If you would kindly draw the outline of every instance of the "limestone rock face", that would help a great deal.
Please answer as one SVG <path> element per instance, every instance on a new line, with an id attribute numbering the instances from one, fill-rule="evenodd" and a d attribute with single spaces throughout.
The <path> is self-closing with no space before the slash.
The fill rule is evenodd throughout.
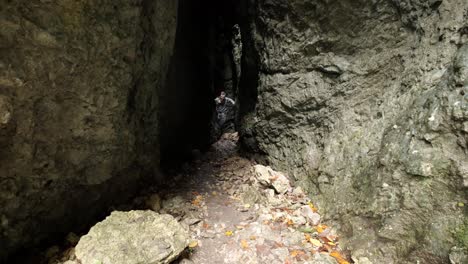
<path id="1" fill-rule="evenodd" d="M 242 120 L 241 134 L 245 148 L 265 155 L 275 170 L 285 171 L 316 199 L 325 213 L 325 218 L 332 218 L 341 227 L 342 245 L 349 248 L 357 259 L 367 257 L 372 263 L 447 263 L 450 249 L 461 242 L 453 237 L 454 230 L 466 230 L 464 208 L 456 204 L 466 204 L 468 148 L 467 118 L 468 102 L 467 63 L 468 45 L 468 2 L 463 0 L 443 1 L 378 1 L 352 0 L 332 1 L 276 0 L 262 1 L 246 0 L 243 9 L 249 20 L 241 24 L 244 46 L 242 90 L 240 95 Z M 254 94 L 257 101 L 248 100 Z"/>
<path id="2" fill-rule="evenodd" d="M 92 264 L 96 263 L 109 264 L 133 264 L 146 263 L 150 264 L 169 263 L 176 259 L 179 255 L 188 245 L 189 237 L 188 228 L 183 226 L 179 223 L 170 215 L 161 215 L 151 211 L 139 211 L 121 212 L 115 211 L 103 221 L 92 227 L 88 234 L 82 237 L 76 247 L 75 253 L 78 261 L 83 264 Z"/>
<path id="3" fill-rule="evenodd" d="M 164 84 L 175 39 L 178 1 L 174 0 L 131 1 L 125 0 L 104 0 L 100 1 L 76 0 L 53 1 L 33 0 L 6 1 L 0 0 L 0 224 L 0 258 L 20 246 L 28 246 L 54 234 L 66 233 L 71 227 L 78 228 L 85 225 L 111 203 L 124 199 L 133 194 L 142 175 L 151 175 L 158 166 L 159 157 L 158 148 L 158 90 Z"/>

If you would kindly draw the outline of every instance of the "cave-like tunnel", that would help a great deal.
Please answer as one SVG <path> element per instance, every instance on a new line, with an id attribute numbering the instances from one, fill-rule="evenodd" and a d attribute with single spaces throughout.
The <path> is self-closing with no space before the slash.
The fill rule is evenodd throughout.
<path id="1" fill-rule="evenodd" d="M 291 263 L 362 264 L 383 263 L 468 264 L 467 213 L 468 159 L 468 1 L 464 0 L 222 0 L 0 0 L 0 263 L 95 264 L 195 263 L 202 264 L 233 263 Z"/>

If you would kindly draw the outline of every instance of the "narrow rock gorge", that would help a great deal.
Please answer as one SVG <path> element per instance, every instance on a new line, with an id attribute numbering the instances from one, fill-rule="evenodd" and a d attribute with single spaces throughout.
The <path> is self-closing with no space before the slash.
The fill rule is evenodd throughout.
<path id="1" fill-rule="evenodd" d="M 239 152 L 245 157 L 288 174 L 292 187 L 302 189 L 319 209 L 322 220 L 332 224 L 340 236 L 339 245 L 351 263 L 462 263 L 466 260 L 468 244 L 467 196 L 468 180 L 468 2 L 464 0 L 231 0 L 227 1 L 153 0 L 0 0 L 0 262 L 10 263 L 34 248 L 46 248 L 71 232 L 82 233 L 109 215 L 113 209 L 127 203 L 149 188 L 170 193 L 172 180 L 185 181 L 173 168 L 202 166 L 193 159 L 211 164 L 211 159 L 196 159 L 221 137 L 223 129 L 218 126 L 214 99 L 224 90 L 235 102 L 234 128 L 239 132 Z M 152 220 L 168 218 L 137 211 L 134 215 L 148 215 Z M 233 159 L 233 165 L 219 160 L 220 165 L 235 169 L 239 160 Z M 248 177 L 248 169 L 239 169 L 238 177 Z M 308 263 L 324 263 L 315 255 Z M 253 184 L 247 191 L 253 193 L 261 186 Z M 122 220 L 128 216 L 115 213 Z M 259 199 L 253 199 L 247 209 Z"/>

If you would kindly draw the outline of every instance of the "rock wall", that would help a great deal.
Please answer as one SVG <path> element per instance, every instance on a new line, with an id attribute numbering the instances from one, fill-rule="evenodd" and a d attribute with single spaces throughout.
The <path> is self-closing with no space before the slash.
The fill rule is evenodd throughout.
<path id="1" fill-rule="evenodd" d="M 178 0 L 68 0 L 54 1 L 32 0 L 0 0 L 0 259 L 21 246 L 29 246 L 45 238 L 50 238 L 74 228 L 88 224 L 108 205 L 125 199 L 135 191 L 139 180 L 146 175 L 152 175 L 159 164 L 159 134 L 158 124 L 159 88 L 164 84 L 175 39 Z"/>
<path id="2" fill-rule="evenodd" d="M 452 246 L 467 247 L 466 232 L 466 208 L 468 181 L 468 74 L 468 2 L 461 0 L 403 0 L 367 0 L 315 1 L 247 0 L 242 2 L 243 15 L 242 32 L 244 53 L 241 92 L 242 135 L 244 148 L 262 154 L 279 170 L 286 171 L 308 190 L 325 215 L 337 223 L 344 238 L 341 243 L 350 250 L 354 258 L 367 257 L 375 263 L 447 263 Z"/>

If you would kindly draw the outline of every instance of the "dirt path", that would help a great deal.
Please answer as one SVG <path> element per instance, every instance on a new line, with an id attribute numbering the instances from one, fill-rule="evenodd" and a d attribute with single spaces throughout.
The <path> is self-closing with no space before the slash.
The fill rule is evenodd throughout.
<path id="1" fill-rule="evenodd" d="M 337 238 L 331 229 L 320 223 L 320 217 L 313 205 L 300 188 L 292 188 L 279 172 L 270 171 L 265 167 L 257 165 L 257 170 L 252 162 L 238 156 L 236 150 L 236 134 L 227 134 L 206 154 L 194 163 L 192 171 L 188 173 L 185 184 L 162 194 L 163 199 L 161 213 L 170 213 L 189 225 L 193 238 L 190 253 L 180 259 L 178 263 L 220 264 L 225 263 L 267 263 L 271 264 L 304 263 L 347 263 L 340 253 Z M 258 173 L 263 169 L 264 174 Z"/>
<path id="2" fill-rule="evenodd" d="M 328 264 L 345 264 L 349 263 L 340 252 L 338 238 L 332 229 L 323 224 L 317 210 L 301 189 L 292 187 L 286 176 L 261 165 L 257 165 L 250 161 L 237 155 L 236 146 L 238 134 L 225 134 L 220 141 L 213 145 L 210 151 L 198 157 L 195 161 L 181 169 L 179 174 L 174 177 L 175 181 L 156 193 L 149 192 L 135 199 L 133 204 L 129 205 L 127 209 L 148 209 L 173 215 L 176 219 L 188 225 L 191 232 L 191 241 L 189 249 L 174 263 L 178 264 L 213 264 L 234 263 L 252 264 L 257 263 L 280 264 L 305 263 Z M 73 247 L 60 256 L 54 256 L 49 263 L 63 263 L 68 259 L 73 259 Z"/>

